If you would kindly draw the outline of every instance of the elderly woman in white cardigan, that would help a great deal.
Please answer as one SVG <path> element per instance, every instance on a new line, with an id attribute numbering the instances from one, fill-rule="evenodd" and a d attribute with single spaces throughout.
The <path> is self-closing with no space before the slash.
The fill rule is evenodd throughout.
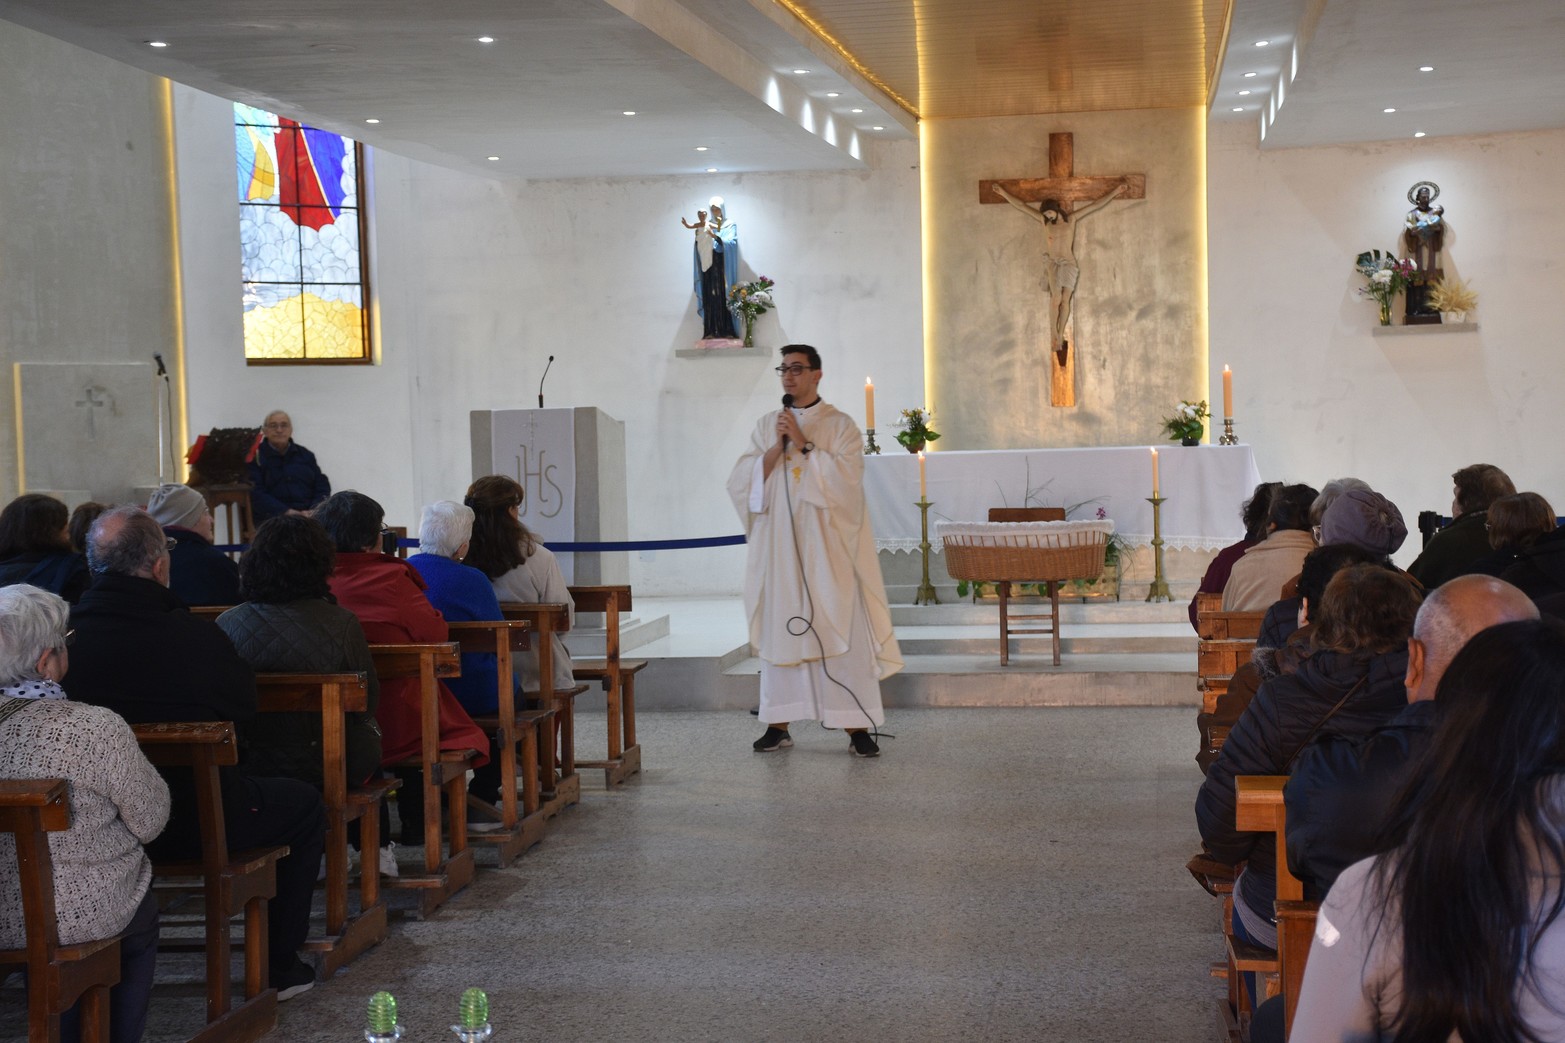
<path id="1" fill-rule="evenodd" d="M 26 584 L 0 588 L 0 779 L 64 778 L 70 783 L 71 828 L 49 835 L 60 943 L 68 946 L 125 933 L 121 946 L 121 980 L 110 993 L 111 1041 L 133 1043 L 141 1038 L 146 1019 L 157 948 L 158 911 L 151 889 L 152 867 L 141 845 L 155 838 L 166 825 L 171 801 L 165 782 L 141 752 L 129 724 L 107 708 L 66 701 L 58 682 L 68 669 L 68 605 L 59 596 Z M 22 948 L 26 943 L 14 838 L 5 833 L 0 836 L 0 948 Z M 62 1019 L 62 1040 L 77 1040 L 76 1011 Z"/>

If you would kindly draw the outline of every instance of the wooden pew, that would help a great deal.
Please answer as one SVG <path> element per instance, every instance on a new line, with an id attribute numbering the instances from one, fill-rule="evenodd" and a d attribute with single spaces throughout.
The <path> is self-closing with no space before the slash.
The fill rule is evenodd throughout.
<path id="1" fill-rule="evenodd" d="M 26 944 L 21 950 L 0 950 L 0 973 L 25 970 L 28 976 L 28 1043 L 55 1043 L 59 1038 L 61 1016 L 80 1000 L 81 1039 L 86 1043 L 109 1043 L 109 989 L 120 981 L 119 936 L 70 946 L 60 945 L 52 860 L 47 834 L 70 828 L 69 783 L 62 779 L 42 780 L 0 780 L 0 830 L 14 835 L 23 909 Z"/>
<path id="2" fill-rule="evenodd" d="M 191 1039 L 193 1043 L 246 1043 L 268 1034 L 276 1025 L 276 991 L 269 986 L 267 901 L 276 894 L 276 862 L 288 853 L 286 846 L 228 852 L 218 767 L 238 763 L 237 749 L 232 722 L 142 723 L 132 727 L 144 755 L 158 768 L 189 768 L 195 782 L 202 856 L 199 861 L 154 863 L 157 878 L 199 878 L 204 901 L 204 949 L 206 957 L 206 1028 Z M 231 919 L 242 912 L 244 919 L 244 1001 L 230 1010 Z M 158 946 L 165 952 L 184 948 L 164 937 Z"/>
<path id="3" fill-rule="evenodd" d="M 606 696 L 607 718 L 607 758 L 602 761 L 581 761 L 578 766 L 605 769 L 606 785 L 613 786 L 639 771 L 641 766 L 641 750 L 636 739 L 634 708 L 634 676 L 647 666 L 647 659 L 622 659 L 620 652 L 619 614 L 632 608 L 631 587 L 624 586 L 571 586 L 569 590 L 578 612 L 601 612 L 604 616 L 606 656 L 602 659 L 574 660 L 573 676 L 576 680 L 601 683 Z"/>
<path id="4" fill-rule="evenodd" d="M 1222 612 L 1220 593 L 1197 593 L 1197 632 L 1199 637 L 1197 683 L 1202 699 L 1202 709 L 1197 720 L 1200 743 L 1197 759 L 1204 765 L 1214 759 L 1233 724 L 1233 720 L 1215 717 L 1219 698 L 1226 693 L 1233 674 L 1244 664 L 1250 661 L 1265 612 Z"/>
<path id="5" fill-rule="evenodd" d="M 580 802 L 580 778 L 576 771 L 574 747 L 574 698 L 586 690 L 586 685 L 576 685 L 567 689 L 553 688 L 553 634 L 568 632 L 570 625 L 570 609 L 565 603 L 525 603 L 503 602 L 500 608 L 507 619 L 527 620 L 538 640 L 541 689 L 537 696 L 546 708 L 551 702 L 556 713 L 549 725 L 550 734 L 540 742 L 540 752 L 546 743 L 550 751 L 543 758 L 552 758 L 558 750 L 558 780 L 552 780 L 552 770 L 543 785 L 542 804 L 546 816 L 552 817 L 565 807 Z"/>
<path id="6" fill-rule="evenodd" d="M 214 622 L 225 612 L 235 606 L 218 605 L 216 606 L 192 606 L 187 610 L 194 616 Z"/>
<path id="7" fill-rule="evenodd" d="M 321 977 L 325 979 L 388 936 L 387 913 L 380 891 L 378 864 L 380 805 L 395 782 L 380 778 L 362 786 L 350 785 L 347 778 L 346 713 L 368 710 L 368 685 L 364 673 L 305 674 L 301 673 L 263 673 L 256 675 L 259 711 L 318 714 L 321 720 L 323 799 L 327 818 L 324 934 L 307 940 L 304 948 L 321 954 Z M 349 915 L 349 822 L 360 821 L 361 865 L 358 911 Z"/>
<path id="8" fill-rule="evenodd" d="M 418 914 L 426 917 L 471 881 L 474 870 L 474 853 L 467 845 L 466 804 L 466 775 L 474 760 L 476 751 L 441 752 L 440 745 L 438 680 L 460 675 L 457 644 L 450 642 L 423 644 L 370 644 L 377 677 L 381 682 L 414 677 L 421 683 L 421 755 L 400 765 L 422 770 L 425 841 L 425 873 L 402 875 L 385 883 L 387 888 L 415 892 Z M 448 851 L 442 846 L 441 805 L 442 792 L 450 820 Z"/>
<path id="9" fill-rule="evenodd" d="M 502 868 L 541 839 L 546 819 L 540 808 L 539 731 L 547 731 L 555 710 L 517 710 L 515 703 L 515 684 L 512 668 L 513 652 L 528 650 L 530 624 L 524 620 L 450 622 L 450 635 L 465 653 L 494 654 L 497 663 L 498 705 L 495 715 L 473 717 L 474 722 L 495 739 L 500 768 L 501 803 L 498 809 L 470 795 L 467 802 L 476 815 L 497 819 L 500 827 L 497 831 L 470 833 L 469 842 L 492 847 Z"/>
<path id="10" fill-rule="evenodd" d="M 1288 776 L 1237 776 L 1236 782 L 1236 825 L 1239 830 L 1272 834 L 1276 853 L 1276 897 L 1278 946 L 1275 951 L 1252 947 L 1238 947 L 1230 936 L 1230 992 L 1235 991 L 1237 975 L 1233 970 L 1249 970 L 1278 976 L 1277 987 L 1283 995 L 1286 1031 L 1291 1031 L 1319 907 L 1317 903 L 1304 901 L 1302 882 L 1289 871 L 1286 850 L 1286 813 L 1283 795 Z M 1244 954 L 1246 966 L 1237 966 L 1236 947 Z M 1240 998 L 1245 994 L 1240 982 L 1237 987 Z M 1277 992 L 1268 986 L 1267 998 Z"/>

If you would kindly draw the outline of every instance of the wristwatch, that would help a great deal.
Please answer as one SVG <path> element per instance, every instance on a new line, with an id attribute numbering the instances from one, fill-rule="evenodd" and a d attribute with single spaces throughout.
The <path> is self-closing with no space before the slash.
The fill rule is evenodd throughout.
<path id="1" fill-rule="evenodd" d="M 807 455 L 815 449 L 815 444 L 811 441 L 806 441 L 801 448 L 802 454 Z"/>

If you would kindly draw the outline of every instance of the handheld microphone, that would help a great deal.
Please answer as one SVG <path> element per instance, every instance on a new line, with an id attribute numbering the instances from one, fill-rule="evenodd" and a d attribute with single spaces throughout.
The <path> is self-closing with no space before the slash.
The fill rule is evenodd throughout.
<path id="1" fill-rule="evenodd" d="M 157 364 L 157 376 L 166 376 L 167 372 L 163 358 L 160 353 L 155 353 L 154 358 Z"/>
<path id="2" fill-rule="evenodd" d="M 550 355 L 547 362 L 544 373 L 540 379 L 538 399 L 538 405 L 540 409 L 544 407 L 543 385 L 550 367 L 554 360 L 554 356 Z"/>
<path id="3" fill-rule="evenodd" d="M 794 396 L 790 394 L 784 394 L 782 397 L 782 405 L 785 410 L 792 407 L 794 400 Z M 782 445 L 785 451 L 789 439 L 785 433 L 782 437 Z"/>

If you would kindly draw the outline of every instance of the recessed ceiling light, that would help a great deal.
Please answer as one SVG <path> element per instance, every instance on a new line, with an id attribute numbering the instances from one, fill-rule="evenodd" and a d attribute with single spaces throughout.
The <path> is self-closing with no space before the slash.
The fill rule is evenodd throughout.
<path id="1" fill-rule="evenodd" d="M 861 108 L 854 108 L 850 110 L 851 113 L 858 114 L 863 113 L 864 110 Z"/>
<path id="2" fill-rule="evenodd" d="M 1398 110 L 1394 107 L 1389 107 L 1382 109 L 1382 112 L 1388 114 L 1394 113 Z"/>
<path id="3" fill-rule="evenodd" d="M 1419 68 L 1419 72 L 1430 72 L 1434 71 L 1434 67 L 1425 65 Z"/>
<path id="4" fill-rule="evenodd" d="M 477 38 L 477 42 L 488 44 L 495 42 L 495 38 L 488 36 L 481 36 Z"/>
<path id="5" fill-rule="evenodd" d="M 718 172 L 718 168 L 713 167 L 711 168 L 706 168 L 706 173 L 713 173 Z"/>
<path id="6" fill-rule="evenodd" d="M 1233 112 L 1242 112 L 1246 109 L 1242 106 L 1237 106 L 1232 109 Z"/>
<path id="7" fill-rule="evenodd" d="M 148 46 L 155 48 L 165 48 L 168 46 L 167 42 L 154 40 L 155 41 L 147 41 Z"/>
<path id="8" fill-rule="evenodd" d="M 829 98 L 835 98 L 840 96 L 840 92 L 827 92 L 825 96 Z"/>
<path id="9" fill-rule="evenodd" d="M 704 152 L 709 150 L 709 147 L 705 146 L 699 146 L 695 147 L 695 151 Z"/>
<path id="10" fill-rule="evenodd" d="M 1241 96 L 1249 96 L 1252 92 L 1247 89 L 1245 90 L 1241 90 L 1236 93 Z"/>
<path id="11" fill-rule="evenodd" d="M 810 70 L 806 69 L 794 69 L 793 72 L 796 75 L 805 75 L 809 74 Z"/>
<path id="12" fill-rule="evenodd" d="M 1257 76 L 1259 73 L 1252 71 L 1243 74 L 1243 78 L 1252 78 Z"/>
<path id="13" fill-rule="evenodd" d="M 637 115 L 637 112 L 634 110 L 623 110 L 621 115 L 629 117 Z"/>
<path id="14" fill-rule="evenodd" d="M 382 121 L 377 118 L 367 118 L 363 121 L 367 124 L 378 124 Z"/>
<path id="15" fill-rule="evenodd" d="M 1269 40 L 1260 40 L 1255 42 L 1255 47 L 1264 47 L 1269 46 L 1270 42 Z"/>
<path id="16" fill-rule="evenodd" d="M 492 162 L 496 162 L 500 160 L 500 156 L 488 156 L 487 160 Z"/>
<path id="17" fill-rule="evenodd" d="M 1420 131 L 1416 132 L 1412 135 L 1416 138 L 1422 138 L 1426 136 L 1426 132 Z"/>
<path id="18" fill-rule="evenodd" d="M 875 125 L 877 126 L 872 126 L 871 130 L 878 131 L 885 131 L 885 126 Z"/>

